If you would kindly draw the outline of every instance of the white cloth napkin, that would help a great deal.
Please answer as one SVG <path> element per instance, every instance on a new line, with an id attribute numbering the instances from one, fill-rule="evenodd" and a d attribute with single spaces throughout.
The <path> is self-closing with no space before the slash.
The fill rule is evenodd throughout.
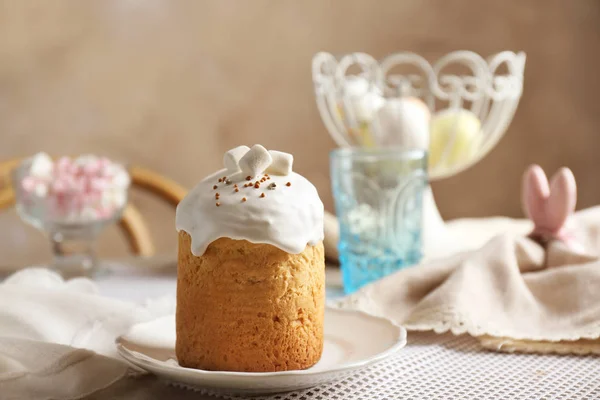
<path id="1" fill-rule="evenodd" d="M 115 338 L 126 331 L 132 324 L 154 318 L 164 313 L 173 311 L 174 306 L 168 307 L 160 303 L 142 306 L 101 296 L 97 292 L 97 286 L 89 279 L 79 278 L 65 282 L 58 274 L 45 269 L 26 269 L 13 275 L 0 285 L 0 399 L 67 399 L 78 398 L 108 386 L 132 371 L 117 355 L 114 344 Z"/>

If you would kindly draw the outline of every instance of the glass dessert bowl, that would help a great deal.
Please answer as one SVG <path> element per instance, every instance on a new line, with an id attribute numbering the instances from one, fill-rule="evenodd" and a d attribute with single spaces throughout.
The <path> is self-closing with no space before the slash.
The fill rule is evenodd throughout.
<path id="1" fill-rule="evenodd" d="M 24 161 L 12 172 L 12 183 L 16 198 L 16 210 L 22 220 L 43 232 L 49 237 L 53 255 L 52 268 L 65 277 L 90 276 L 99 270 L 95 249 L 96 240 L 105 227 L 119 220 L 127 203 L 130 180 L 129 175 L 123 166 L 107 159 L 91 155 L 82 156 L 74 159 L 63 157 L 54 162 L 47 154 L 41 153 Z"/>
<path id="2" fill-rule="evenodd" d="M 522 92 L 526 55 L 521 52 L 504 51 L 485 58 L 471 51 L 454 51 L 430 62 L 421 55 L 410 52 L 398 52 L 378 60 L 369 54 L 357 52 L 337 56 L 323 51 L 313 57 L 312 72 L 317 107 L 327 131 L 341 148 L 383 149 L 395 148 L 400 151 L 427 150 L 427 172 L 429 181 L 441 180 L 455 175 L 474 165 L 491 151 L 506 132 L 517 109 Z M 440 254 L 438 248 L 461 249 L 462 243 L 457 243 L 447 231 L 437 207 L 429 184 L 423 195 L 423 220 L 422 225 L 424 253 Z"/>

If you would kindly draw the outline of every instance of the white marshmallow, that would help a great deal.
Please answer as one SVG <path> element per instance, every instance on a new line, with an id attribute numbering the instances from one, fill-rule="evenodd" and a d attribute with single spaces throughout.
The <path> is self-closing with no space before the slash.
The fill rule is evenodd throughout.
<path id="1" fill-rule="evenodd" d="M 117 187 L 120 188 L 126 188 L 128 187 L 130 183 L 130 179 L 129 175 L 124 169 L 120 168 L 117 173 L 116 173 L 112 179 L 112 184 Z"/>
<path id="2" fill-rule="evenodd" d="M 127 199 L 126 192 L 122 190 L 117 189 L 112 191 L 105 191 L 102 195 L 100 200 L 100 204 L 103 208 L 112 209 L 116 209 L 122 207 L 125 203 Z"/>
<path id="3" fill-rule="evenodd" d="M 291 174 L 292 170 L 293 161 L 293 157 L 291 154 L 283 152 L 270 150 L 269 153 L 272 157 L 272 161 L 271 165 L 267 168 L 266 172 L 275 175 L 280 175 L 285 176 Z"/>
<path id="4" fill-rule="evenodd" d="M 224 166 L 228 171 L 234 172 L 240 170 L 239 163 L 240 159 L 251 149 L 247 146 L 241 145 L 230 150 L 225 153 L 223 158 L 223 162 Z"/>
<path id="5" fill-rule="evenodd" d="M 273 162 L 272 157 L 266 149 L 262 146 L 257 144 L 252 147 L 239 161 L 239 166 L 243 173 L 253 177 L 265 171 L 269 166 Z"/>
<path id="6" fill-rule="evenodd" d="M 103 192 L 100 198 L 100 206 L 103 208 L 110 208 L 113 206 L 114 202 L 114 192 L 110 191 L 107 191 Z"/>
<path id="7" fill-rule="evenodd" d="M 82 220 L 86 221 L 90 221 L 98 219 L 99 215 L 99 213 L 94 209 L 90 207 L 85 207 L 81 212 L 79 216 Z M 75 213 L 73 216 L 74 219 L 78 219 L 78 217 Z"/>
<path id="8" fill-rule="evenodd" d="M 34 192 L 36 196 L 41 197 L 46 197 L 46 196 L 48 192 L 48 187 L 46 183 L 38 182 L 34 187 Z"/>
<path id="9" fill-rule="evenodd" d="M 53 162 L 51 158 L 45 153 L 37 153 L 32 159 L 30 170 L 30 175 L 36 178 L 41 179 L 47 179 L 51 178 L 53 170 Z"/>
<path id="10" fill-rule="evenodd" d="M 115 208 L 119 208 L 123 206 L 127 201 L 127 192 L 122 190 L 117 190 L 113 195 L 113 203 Z"/>

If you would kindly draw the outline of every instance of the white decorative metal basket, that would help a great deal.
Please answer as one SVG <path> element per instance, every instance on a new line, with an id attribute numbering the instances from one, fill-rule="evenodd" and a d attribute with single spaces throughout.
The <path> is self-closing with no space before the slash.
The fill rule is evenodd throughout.
<path id="1" fill-rule="evenodd" d="M 407 52 L 394 53 L 380 61 L 365 53 L 353 53 L 337 57 L 328 53 L 317 53 L 313 59 L 312 69 L 317 105 L 325 125 L 333 139 L 342 147 L 389 147 L 394 141 L 393 132 L 389 132 L 378 113 L 386 104 L 395 99 L 419 99 L 427 108 L 431 117 L 427 140 L 408 140 L 415 147 L 427 147 L 430 151 L 429 179 L 434 180 L 452 176 L 475 164 L 495 146 L 506 131 L 513 117 L 522 93 L 525 54 L 505 51 L 485 59 L 476 53 L 468 51 L 455 51 L 444 56 L 432 64 L 418 54 Z M 425 246 L 438 239 L 443 223 L 433 199 L 430 195 L 425 205 L 424 228 Z"/>

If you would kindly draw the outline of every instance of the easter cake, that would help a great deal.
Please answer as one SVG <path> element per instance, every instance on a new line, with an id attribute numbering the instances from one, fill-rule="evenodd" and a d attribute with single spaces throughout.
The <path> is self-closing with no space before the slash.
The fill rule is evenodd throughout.
<path id="1" fill-rule="evenodd" d="M 176 353 L 179 364 L 185 367 L 209 370 L 262 372 L 304 369 L 313 365 L 320 359 L 323 346 L 324 293 L 323 206 L 316 189 L 308 180 L 292 171 L 293 158 L 290 154 L 267 150 L 258 144 L 251 148 L 240 146 L 225 153 L 224 168 L 201 181 L 177 206 L 176 223 L 179 237 L 176 330 Z"/>

